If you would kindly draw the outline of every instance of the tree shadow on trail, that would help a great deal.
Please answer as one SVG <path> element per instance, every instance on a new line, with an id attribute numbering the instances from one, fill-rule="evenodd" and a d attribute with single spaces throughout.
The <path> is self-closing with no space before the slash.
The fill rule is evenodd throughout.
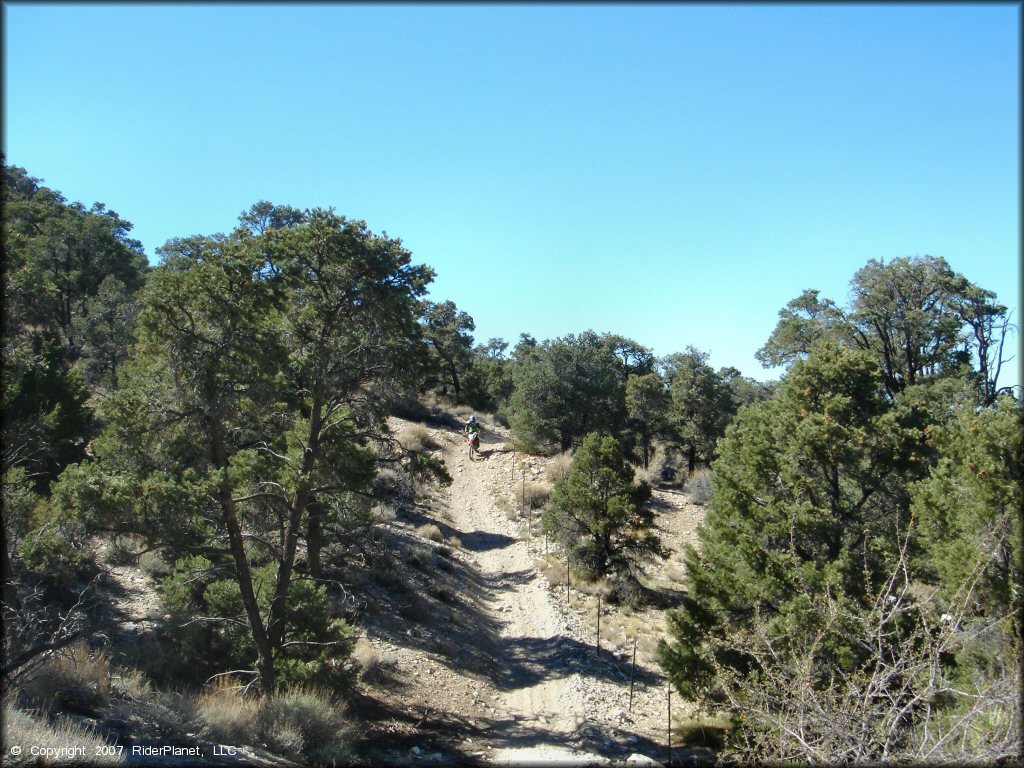
<path id="1" fill-rule="evenodd" d="M 480 552 L 503 548 L 516 543 L 517 539 L 513 537 L 488 531 L 478 530 L 458 535 L 464 549 L 473 552 Z"/>
<path id="2" fill-rule="evenodd" d="M 359 766 L 421 765 L 430 753 L 439 752 L 432 762 L 441 765 L 494 765 L 490 749 L 525 750 L 554 746 L 567 750 L 564 762 L 549 756 L 541 762 L 520 761 L 506 751 L 504 758 L 512 765 L 521 766 L 537 765 L 552 768 L 590 764 L 586 758 L 599 757 L 623 760 L 632 753 L 639 753 L 664 764 L 669 762 L 669 752 L 664 744 L 638 732 L 626 722 L 616 725 L 582 720 L 569 732 L 558 730 L 532 716 L 486 716 L 402 707 L 376 700 L 371 696 L 361 696 L 356 706 L 379 726 L 364 730 L 355 745 L 360 755 Z M 671 751 L 671 765 L 714 766 L 714 755 L 709 749 L 677 747 Z"/>
<path id="3" fill-rule="evenodd" d="M 407 521 L 414 526 L 429 524 L 436 525 L 445 539 L 453 537 L 458 538 L 463 549 L 472 552 L 480 552 L 503 548 L 516 543 L 517 539 L 511 536 L 483 530 L 477 530 L 469 532 L 463 532 L 451 526 L 437 515 L 428 515 L 418 509 L 403 506 L 397 510 L 397 519 Z"/>
<path id="4" fill-rule="evenodd" d="M 488 675 L 496 689 L 508 691 L 532 687 L 547 680 L 566 678 L 577 674 L 583 677 L 624 683 L 629 681 L 629 665 L 619 660 L 611 651 L 603 648 L 599 655 L 594 646 L 564 635 L 549 638 L 533 637 L 499 638 L 496 642 L 498 658 L 501 663 L 492 668 Z M 637 667 L 634 680 L 638 685 L 647 686 L 660 682 L 658 677 L 643 667 Z"/>
<path id="5" fill-rule="evenodd" d="M 538 578 L 538 574 L 529 568 L 516 571 L 504 571 L 488 575 L 483 578 L 492 592 L 498 592 L 508 589 L 512 587 L 525 585 Z"/>

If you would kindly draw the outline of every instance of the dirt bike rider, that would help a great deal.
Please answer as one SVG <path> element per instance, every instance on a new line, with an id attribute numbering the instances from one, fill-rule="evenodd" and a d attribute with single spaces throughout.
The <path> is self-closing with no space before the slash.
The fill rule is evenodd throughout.
<path id="1" fill-rule="evenodd" d="M 467 441 L 471 441 L 475 446 L 479 446 L 481 428 L 480 424 L 475 415 L 471 415 L 463 430 L 464 434 L 467 437 Z"/>

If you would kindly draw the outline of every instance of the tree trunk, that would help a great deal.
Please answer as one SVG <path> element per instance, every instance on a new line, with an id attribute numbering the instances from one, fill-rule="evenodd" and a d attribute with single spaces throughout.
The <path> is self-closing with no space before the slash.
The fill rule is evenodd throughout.
<path id="1" fill-rule="evenodd" d="M 322 578 L 321 558 L 322 540 L 322 511 L 319 503 L 315 502 L 309 505 L 309 518 L 307 530 L 307 557 L 310 576 L 316 580 Z"/>
<path id="2" fill-rule="evenodd" d="M 690 443 L 687 450 L 688 472 L 689 476 L 692 476 L 695 470 L 695 444 Z"/>
<path id="3" fill-rule="evenodd" d="M 452 379 L 456 400 L 460 393 L 461 389 L 456 367 L 453 361 L 448 361 L 448 366 Z"/>
<path id="4" fill-rule="evenodd" d="M 289 587 L 296 555 L 298 539 L 304 515 L 314 501 L 306 484 L 317 461 L 325 395 L 325 384 L 321 378 L 314 383 L 309 425 L 305 450 L 300 468 L 298 488 L 290 509 L 285 531 L 285 543 L 277 577 L 268 623 L 268 637 L 272 648 L 279 648 L 284 639 L 286 624 L 285 620 Z"/>
<path id="5" fill-rule="evenodd" d="M 273 695 L 276 684 L 272 645 L 266 629 L 263 623 L 253 585 L 251 571 L 244 546 L 244 541 L 227 472 L 227 455 L 220 424 L 210 417 L 211 444 L 213 465 L 221 472 L 221 481 L 218 495 L 224 523 L 228 533 L 229 543 L 235 566 L 236 578 L 258 656 L 257 666 L 264 695 Z"/>
<path id="6" fill-rule="evenodd" d="M 560 445 L 562 452 L 568 451 L 571 447 L 572 443 L 572 437 L 571 433 L 566 432 L 562 432 L 560 436 Z"/>

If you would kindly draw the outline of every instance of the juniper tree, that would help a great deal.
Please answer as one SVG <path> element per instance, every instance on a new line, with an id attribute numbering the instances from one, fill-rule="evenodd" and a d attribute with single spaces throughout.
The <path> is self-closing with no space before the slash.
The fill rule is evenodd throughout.
<path id="1" fill-rule="evenodd" d="M 911 387 L 892 400 L 874 354 L 821 340 L 789 370 L 775 399 L 748 405 L 720 443 L 720 457 L 713 467 L 711 504 L 695 546 L 686 549 L 686 598 L 667 615 L 671 641 L 661 646 L 661 661 L 676 689 L 704 707 L 721 708 L 741 718 L 737 737 L 751 759 L 819 759 L 817 750 L 872 759 L 963 753 L 939 751 L 950 738 L 967 745 L 991 726 L 993 743 L 1003 743 L 1006 721 L 997 714 L 1004 705 L 984 698 L 1012 686 L 1013 668 L 999 659 L 1019 655 L 1020 600 L 1010 585 L 1020 579 L 1019 507 L 1019 411 L 1008 399 L 991 411 L 979 407 L 956 386 Z M 762 752 L 772 742 L 796 752 Z M 870 728 L 871 739 L 856 738 L 859 728 Z"/>
<path id="2" fill-rule="evenodd" d="M 565 547 L 574 566 L 585 578 L 592 579 L 613 575 L 621 579 L 636 575 L 646 558 L 664 553 L 653 529 L 653 512 L 644 504 L 652 492 L 646 483 L 634 484 L 633 472 L 623 456 L 620 444 L 613 438 L 591 432 L 574 455 L 572 466 L 567 476 L 556 483 L 542 518 L 543 528 Z"/>

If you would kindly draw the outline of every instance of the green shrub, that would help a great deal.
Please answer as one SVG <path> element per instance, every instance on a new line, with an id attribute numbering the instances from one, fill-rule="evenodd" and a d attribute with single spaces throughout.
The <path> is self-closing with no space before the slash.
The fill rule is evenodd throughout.
<path id="1" fill-rule="evenodd" d="M 89 548 L 83 527 L 52 508 L 49 503 L 42 501 L 36 507 L 33 514 L 33 526 L 21 543 L 20 554 L 26 568 L 38 574 L 48 586 L 62 592 L 69 590 L 77 580 L 96 572 L 95 555 Z"/>
<path id="2" fill-rule="evenodd" d="M 317 584 L 311 579 L 299 577 L 296 573 L 290 583 L 286 616 L 290 644 L 274 662 L 282 685 L 307 683 L 316 680 L 336 689 L 346 689 L 352 682 L 345 665 L 354 643 L 354 636 L 343 618 L 332 618 L 328 606 L 326 587 Z M 244 616 L 244 608 L 237 582 L 232 579 L 214 582 L 207 587 L 204 596 L 213 616 Z M 233 663 L 255 668 L 256 650 L 248 624 L 231 622 L 222 628 L 221 633 L 229 644 Z M 276 580 L 277 564 L 273 563 L 253 570 L 253 582 L 261 605 L 269 605 Z"/>
<path id="3" fill-rule="evenodd" d="M 163 595 L 168 608 L 182 620 L 172 620 L 169 635 L 188 659 L 202 659 L 193 663 L 192 680 L 208 678 L 211 674 L 229 669 L 255 669 L 257 653 L 237 582 L 232 578 L 223 578 L 203 557 L 189 557 L 178 562 L 174 574 L 163 582 Z M 352 683 L 346 663 L 354 641 L 345 619 L 332 617 L 326 587 L 296 573 L 290 582 L 286 615 L 289 643 L 275 659 L 279 682 L 284 685 L 305 683 L 315 679 L 333 688 L 343 689 Z M 272 563 L 252 570 L 253 584 L 258 602 L 265 610 L 272 600 L 278 565 Z M 217 622 L 193 622 L 189 620 L 196 614 L 234 619 Z"/>
<path id="4" fill-rule="evenodd" d="M 352 761 L 351 736 L 341 710 L 322 689 L 310 687 L 297 687 L 284 691 L 262 703 L 256 719 L 256 735 L 270 750 L 295 758 L 301 758 L 314 765 L 330 766 L 347 764 Z"/>

